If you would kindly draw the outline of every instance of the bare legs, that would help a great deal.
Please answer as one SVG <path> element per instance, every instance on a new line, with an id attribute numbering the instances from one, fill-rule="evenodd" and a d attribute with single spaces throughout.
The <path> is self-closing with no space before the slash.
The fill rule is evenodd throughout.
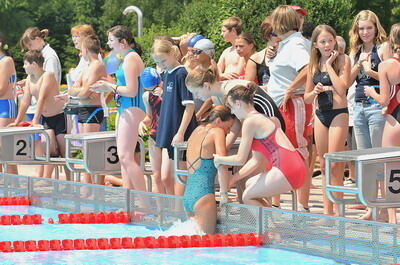
<path id="1" fill-rule="evenodd" d="M 272 167 L 268 172 L 264 172 L 255 176 L 250 178 L 246 183 L 246 188 L 243 194 L 243 202 L 248 205 L 259 206 L 266 206 L 265 201 L 261 201 L 262 199 L 270 197 L 284 193 L 293 189 L 283 174 L 278 168 Z"/>
<path id="2" fill-rule="evenodd" d="M 348 114 L 343 113 L 336 116 L 333 120 L 329 128 L 325 127 L 317 117 L 315 120 L 315 134 L 316 146 L 320 161 L 321 169 L 323 176 L 323 190 L 324 214 L 333 215 L 334 213 L 333 208 L 333 204 L 326 196 L 325 189 L 326 185 L 325 180 L 325 162 L 323 157 L 325 153 L 330 152 L 337 152 L 345 150 L 345 142 L 347 137 L 348 129 Z M 331 169 L 332 181 L 331 185 L 343 185 L 343 177 L 344 165 L 339 163 L 333 163 Z M 335 196 L 339 198 L 343 197 L 343 193 L 335 193 Z M 339 213 L 337 204 L 335 206 L 336 214 Z"/>
<path id="3" fill-rule="evenodd" d="M 120 159 L 123 184 L 123 188 L 132 189 L 146 191 L 146 186 L 143 173 L 139 165 L 135 160 L 134 155 L 134 151 L 137 143 L 138 135 L 138 127 L 139 123 L 145 116 L 143 111 L 135 107 L 131 107 L 124 110 L 119 117 L 117 128 L 117 146 L 119 159 Z"/>

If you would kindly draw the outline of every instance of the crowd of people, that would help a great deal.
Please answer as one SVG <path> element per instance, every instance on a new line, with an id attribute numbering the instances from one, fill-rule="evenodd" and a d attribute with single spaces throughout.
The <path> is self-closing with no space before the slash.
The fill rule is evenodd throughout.
<path id="1" fill-rule="evenodd" d="M 206 233 L 214 233 L 216 220 L 215 177 L 218 176 L 221 203 L 228 202 L 228 192 L 233 187 L 237 187 L 238 201 L 249 205 L 280 207 L 280 194 L 297 189 L 299 211 L 310 212 L 309 203 L 311 181 L 317 156 L 324 185 L 324 153 L 384 146 L 400 146 L 397 135 L 400 131 L 400 96 L 398 92 L 400 80 L 400 23 L 394 24 L 388 37 L 375 13 L 365 9 L 355 16 L 349 34 L 349 51 L 347 55 L 345 38 L 338 36 L 333 27 L 326 25 L 315 25 L 306 19 L 308 11 L 298 6 L 281 5 L 265 18 L 259 28 L 264 44 L 257 45 L 252 35 L 242 31 L 242 20 L 234 16 L 226 19 L 221 25 L 221 37 L 229 44 L 217 61 L 213 41 L 199 34 L 189 33 L 177 38 L 166 36 L 156 36 L 150 52 L 156 68 L 146 67 L 141 57 L 142 51 L 128 27 L 120 25 L 110 28 L 107 32 L 110 53 L 104 60 L 100 42 L 91 25 L 78 25 L 71 29 L 72 40 L 80 58 L 79 64 L 67 74 L 68 90 L 60 93 L 61 67 L 57 54 L 46 42 L 48 31 L 29 27 L 21 38 L 20 45 L 27 50 L 24 59 L 25 79 L 17 82 L 15 66 L 4 36 L 0 34 L 0 127 L 15 126 L 23 120 L 31 120 L 32 125 L 41 124 L 49 131 L 53 156 L 63 156 L 65 152 L 64 134 L 94 132 L 107 129 L 108 103 L 114 100 L 117 107 L 116 135 L 118 154 L 121 166 L 121 176 L 108 176 L 103 183 L 118 185 L 129 189 L 146 190 L 145 179 L 139 163 L 138 155 L 140 148 L 137 142 L 139 136 L 150 135 L 148 142 L 153 176 L 153 192 L 184 196 L 184 208 L 192 213 L 200 226 Z M 175 181 L 173 169 L 174 144 L 187 141 L 187 150 L 181 166 L 186 167 L 189 173 L 185 186 Z M 332 163 L 332 185 L 343 185 L 345 169 L 343 163 Z M 324 214 L 337 215 L 340 209 L 323 195 Z M 38 176 L 51 177 L 52 166 L 38 167 Z M 396 223 L 396 209 L 389 209 L 381 215 L 388 215 L 389 223 Z M 19 85 L 24 89 L 17 108 L 15 90 Z M 349 176 L 346 183 L 354 183 L 354 167 L 348 164 Z M 239 136 L 241 140 L 237 152 L 232 153 L 232 145 Z M 85 174 L 83 182 L 92 182 L 91 175 Z M 44 152 L 37 137 L 37 152 Z M 362 218 L 367 220 L 371 215 L 369 209 Z M 17 173 L 17 167 L 10 167 L 10 172 Z M 227 167 L 235 167 L 232 174 Z"/>

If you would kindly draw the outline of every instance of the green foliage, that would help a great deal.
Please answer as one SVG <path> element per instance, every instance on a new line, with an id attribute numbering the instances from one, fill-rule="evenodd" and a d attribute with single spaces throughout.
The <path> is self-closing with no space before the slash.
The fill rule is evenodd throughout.
<path id="1" fill-rule="evenodd" d="M 306 9 L 308 12 L 306 19 L 312 22 L 316 25 L 322 24 L 326 24 L 331 26 L 336 30 L 337 34 L 343 36 L 344 38 L 348 38 L 348 32 L 355 14 L 352 8 L 353 4 L 353 0 L 294 0 L 291 4 L 300 6 Z"/>
<path id="2" fill-rule="evenodd" d="M 59 55 L 63 68 L 64 75 L 70 67 L 75 67 L 78 61 L 77 50 L 73 47 L 70 35 L 70 27 L 80 24 L 92 24 L 106 49 L 106 31 L 113 26 L 120 24 L 129 26 L 136 37 L 137 30 L 137 17 L 133 12 L 126 16 L 121 13 L 126 7 L 133 4 L 142 9 L 144 17 L 144 35 L 137 40 L 142 46 L 144 53 L 143 58 L 146 65 L 153 65 L 149 52 L 154 36 L 161 35 L 179 36 L 187 32 L 195 32 L 203 34 L 212 40 L 217 48 L 216 58 L 229 44 L 225 43 L 220 36 L 220 25 L 222 21 L 230 16 L 238 16 L 244 21 L 244 30 L 253 34 L 256 39 L 260 50 L 263 45 L 259 31 L 259 26 L 264 18 L 277 6 L 281 4 L 288 4 L 299 5 L 305 8 L 309 13 L 306 19 L 310 20 L 316 24 L 324 23 L 333 26 L 339 34 L 346 38 L 350 24 L 355 14 L 361 10 L 366 9 L 372 10 L 378 15 L 388 32 L 390 25 L 400 21 L 400 0 L 373 0 L 369 1 L 353 0 L 271 0 L 265 1 L 255 0 L 137 0 L 133 2 L 128 0 L 0 0 L 0 31 L 4 32 L 8 38 L 10 47 L 15 60 L 19 79 L 25 76 L 22 66 L 22 54 L 17 44 L 20 37 L 26 28 L 32 26 L 49 29 L 50 34 L 47 40 Z"/>

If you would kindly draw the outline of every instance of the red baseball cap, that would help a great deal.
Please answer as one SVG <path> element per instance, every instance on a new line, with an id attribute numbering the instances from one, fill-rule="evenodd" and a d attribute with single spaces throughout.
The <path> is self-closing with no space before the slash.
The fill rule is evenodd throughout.
<path id="1" fill-rule="evenodd" d="M 300 14 L 303 14 L 301 15 L 305 16 L 307 15 L 307 11 L 299 6 L 293 6 L 292 4 L 291 8 Z"/>

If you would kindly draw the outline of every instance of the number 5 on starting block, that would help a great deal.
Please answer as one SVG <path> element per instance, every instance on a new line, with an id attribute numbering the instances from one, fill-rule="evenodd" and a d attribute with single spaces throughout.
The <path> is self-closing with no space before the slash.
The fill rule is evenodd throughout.
<path id="1" fill-rule="evenodd" d="M 400 201 L 400 162 L 393 162 L 389 163 L 386 163 L 385 168 L 385 183 L 386 197 L 388 201 Z"/>

